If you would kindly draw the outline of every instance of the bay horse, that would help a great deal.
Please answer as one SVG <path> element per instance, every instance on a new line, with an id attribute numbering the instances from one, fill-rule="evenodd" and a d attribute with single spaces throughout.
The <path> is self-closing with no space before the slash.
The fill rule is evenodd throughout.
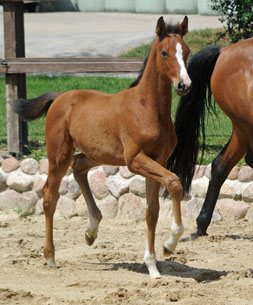
<path id="1" fill-rule="evenodd" d="M 208 111 L 215 110 L 215 104 L 211 99 L 212 95 L 219 106 L 222 110 L 230 119 L 233 127 L 231 138 L 221 151 L 217 157 L 213 160 L 211 168 L 211 178 L 203 206 L 197 219 L 197 231 L 196 236 L 206 235 L 207 229 L 211 221 L 212 216 L 221 187 L 231 170 L 246 153 L 245 162 L 253 168 L 253 37 L 226 47 L 211 46 L 203 49 L 194 55 L 189 62 L 188 69 L 188 73 L 192 81 L 192 89 L 190 93 L 180 99 L 175 120 L 175 128 L 178 139 L 178 142 L 173 154 L 169 159 L 167 165 L 167 169 L 171 170 L 179 176 L 185 192 L 189 191 L 193 177 L 199 151 L 200 147 L 200 134 L 202 137 L 202 156 L 205 148 L 205 118 L 206 108 Z"/>
<path id="2" fill-rule="evenodd" d="M 186 65 L 189 49 L 183 39 L 188 30 L 188 17 L 184 18 L 183 22 L 177 25 L 177 34 L 168 30 L 162 16 L 157 20 L 156 37 L 153 43 L 144 73 L 138 85 L 113 95 L 91 90 L 74 90 L 63 93 L 48 93 L 32 100 L 18 100 L 13 106 L 15 111 L 28 120 L 36 119 L 48 110 L 45 125 L 45 130 L 49 165 L 48 178 L 43 190 L 44 199 L 43 204 L 46 226 L 46 238 L 44 250 L 44 256 L 49 266 L 56 267 L 53 237 L 53 218 L 59 196 L 58 190 L 62 179 L 70 165 L 72 167 L 74 176 L 80 187 L 88 207 L 90 224 L 85 234 L 86 243 L 91 246 L 97 237 L 98 229 L 102 216 L 94 200 L 88 184 L 87 173 L 93 167 L 104 164 L 119 166 L 127 166 L 130 171 L 146 177 L 146 186 L 147 206 L 146 210 L 147 240 L 144 261 L 152 278 L 159 278 L 160 274 L 156 266 L 155 251 L 155 232 L 159 211 L 159 192 L 160 184 L 164 185 L 170 193 L 172 200 L 172 214 L 171 235 L 164 245 L 164 254 L 169 255 L 174 251 L 184 228 L 181 219 L 180 201 L 182 194 L 182 186 L 177 176 L 165 168 L 167 160 L 174 150 L 177 140 L 171 118 L 172 84 L 179 95 L 184 95 L 190 90 L 191 82 L 186 69 Z M 74 156 L 76 148 L 80 153 Z"/>

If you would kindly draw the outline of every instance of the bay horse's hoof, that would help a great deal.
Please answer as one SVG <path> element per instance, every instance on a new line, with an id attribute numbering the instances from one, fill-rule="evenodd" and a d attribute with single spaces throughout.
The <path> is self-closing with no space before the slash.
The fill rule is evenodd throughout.
<path id="1" fill-rule="evenodd" d="M 168 249 L 164 246 L 163 247 L 163 253 L 165 257 L 167 257 L 171 255 L 172 253 L 173 255 L 173 251 L 172 251 Z"/>
<path id="2" fill-rule="evenodd" d="M 89 235 L 87 231 L 85 234 L 85 240 L 87 245 L 91 246 L 94 242 L 96 238 L 94 238 L 94 237 Z"/>
<path id="3" fill-rule="evenodd" d="M 209 234 L 205 233 L 201 233 L 197 232 L 198 233 L 194 233 L 190 235 L 190 240 L 195 240 L 202 236 L 206 236 Z"/>

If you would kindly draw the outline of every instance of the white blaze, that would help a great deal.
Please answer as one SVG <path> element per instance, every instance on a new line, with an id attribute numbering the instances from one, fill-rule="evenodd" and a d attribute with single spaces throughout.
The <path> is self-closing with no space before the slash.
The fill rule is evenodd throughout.
<path id="1" fill-rule="evenodd" d="M 191 83 L 191 81 L 187 72 L 183 58 L 183 52 L 181 43 L 178 42 L 176 45 L 176 57 L 180 67 L 180 79 L 184 81 L 185 84 L 189 86 Z"/>

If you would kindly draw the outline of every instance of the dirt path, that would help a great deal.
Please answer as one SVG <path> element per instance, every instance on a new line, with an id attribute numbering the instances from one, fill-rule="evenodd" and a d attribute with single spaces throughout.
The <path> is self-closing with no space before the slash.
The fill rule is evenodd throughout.
<path id="1" fill-rule="evenodd" d="M 44 263 L 42 253 L 44 238 L 44 216 L 32 216 L 26 219 L 18 219 L 16 214 L 0 214 L 0 304 L 23 304 L 50 305 L 69 304 L 73 305 L 82 304 L 147 304 L 154 305 L 171 303 L 193 305 L 213 304 L 220 305 L 241 305 L 252 304 L 253 296 L 253 225 L 246 221 L 230 222 L 222 222 L 212 225 L 209 230 L 209 236 L 192 241 L 188 238 L 194 230 L 195 224 L 185 222 L 186 231 L 183 238 L 179 244 L 176 253 L 169 259 L 164 259 L 162 252 L 162 244 L 168 237 L 168 221 L 164 218 L 159 219 L 156 244 L 158 265 L 163 277 L 158 280 L 151 280 L 143 263 L 143 258 L 145 239 L 145 223 L 122 220 L 104 220 L 101 224 L 98 238 L 94 245 L 90 248 L 84 244 L 84 232 L 87 226 L 87 219 L 76 217 L 69 220 L 61 218 L 55 218 L 55 233 L 56 255 L 57 261 L 62 267 L 56 270 L 49 269 Z"/>

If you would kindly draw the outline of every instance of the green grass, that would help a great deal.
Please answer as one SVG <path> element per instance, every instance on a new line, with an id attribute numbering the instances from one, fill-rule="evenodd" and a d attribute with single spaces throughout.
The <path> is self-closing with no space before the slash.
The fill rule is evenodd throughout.
<path id="1" fill-rule="evenodd" d="M 27 79 L 27 97 L 30 98 L 36 97 L 46 92 L 53 91 L 59 91 L 64 92 L 73 89 L 93 89 L 103 91 L 109 93 L 115 93 L 127 88 L 134 79 L 124 78 L 102 77 L 88 77 L 66 76 L 48 77 L 50 76 L 29 76 Z M 204 164 L 208 164 L 214 159 L 230 138 L 231 132 L 231 122 L 217 106 L 218 120 L 215 116 L 209 117 L 206 121 L 206 137 L 207 147 L 203 162 Z M 38 160 L 42 157 L 46 156 L 45 144 L 44 125 L 45 117 L 38 120 L 28 123 L 30 150 L 32 150 L 31 156 Z M 193 54 L 207 45 L 214 44 L 216 34 L 221 30 L 214 30 L 206 29 L 204 30 L 192 31 L 185 36 L 185 41 L 189 46 Z M 4 79 L 0 79 L 0 150 L 6 149 L 6 122 L 5 89 L 4 90 L 5 83 Z M 128 52 L 128 53 L 121 56 L 130 57 L 141 57 L 145 58 L 149 53 L 150 45 L 144 45 Z M 174 116 L 179 98 L 173 90 L 172 116 Z M 217 41 L 221 45 L 228 45 L 228 41 Z M 241 160 L 239 165 L 245 164 Z"/>
<path id="2" fill-rule="evenodd" d="M 58 76 L 54 77 L 44 76 L 29 76 L 26 81 L 27 85 L 27 98 L 33 98 L 50 91 L 56 91 L 65 92 L 74 89 L 91 89 L 103 91 L 109 93 L 115 93 L 123 90 L 129 86 L 129 84 L 135 79 L 124 78 L 102 77 L 88 77 L 66 76 Z M 32 152 L 31 156 L 38 160 L 42 157 L 46 156 L 44 127 L 45 117 L 39 119 L 28 123 L 29 141 L 29 148 Z M 0 101 L 1 99 L 0 108 L 0 149 L 2 152 L 6 151 L 7 140 L 6 133 L 6 108 L 5 99 L 6 101 L 5 92 L 5 81 L 2 77 L 0 80 Z"/>

